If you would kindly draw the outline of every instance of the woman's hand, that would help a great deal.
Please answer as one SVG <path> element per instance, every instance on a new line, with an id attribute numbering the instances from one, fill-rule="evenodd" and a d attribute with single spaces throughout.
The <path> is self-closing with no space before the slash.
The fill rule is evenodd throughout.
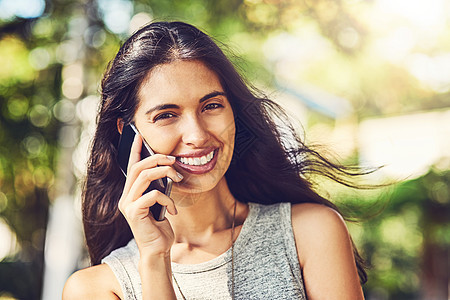
<path id="1" fill-rule="evenodd" d="M 167 208 L 167 212 L 173 215 L 178 214 L 173 201 L 169 197 L 157 190 L 153 190 L 143 195 L 144 192 L 152 181 L 169 176 L 175 182 L 181 181 L 182 177 L 172 166 L 175 162 L 175 158 L 160 154 L 155 154 L 140 161 L 140 153 L 142 145 L 142 138 L 137 134 L 131 149 L 127 173 L 127 178 L 124 187 L 122 195 L 119 201 L 119 208 L 129 224 L 139 249 L 141 257 L 156 257 L 160 256 L 167 257 L 174 240 L 174 233 L 167 219 L 160 221 L 156 221 L 149 211 L 150 207 L 157 203 Z"/>

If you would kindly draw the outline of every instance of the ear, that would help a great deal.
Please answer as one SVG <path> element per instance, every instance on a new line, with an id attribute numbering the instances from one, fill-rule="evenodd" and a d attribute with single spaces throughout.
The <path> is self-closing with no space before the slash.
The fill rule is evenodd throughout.
<path id="1" fill-rule="evenodd" d="M 124 123 L 122 118 L 118 118 L 117 121 L 117 128 L 119 133 L 122 134 L 122 130 L 123 130 Z"/>

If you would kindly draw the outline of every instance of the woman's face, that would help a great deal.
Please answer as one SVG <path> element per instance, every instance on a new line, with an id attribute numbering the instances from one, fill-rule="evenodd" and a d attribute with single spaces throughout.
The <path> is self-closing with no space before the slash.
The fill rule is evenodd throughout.
<path id="1" fill-rule="evenodd" d="M 230 164 L 234 147 L 235 127 L 233 111 L 222 86 L 216 74 L 199 61 L 179 61 L 157 66 L 151 71 L 142 84 L 138 94 L 139 102 L 135 117 L 135 124 L 154 152 L 171 155 L 176 157 L 175 169 L 185 177 L 179 184 L 174 184 L 173 192 L 183 192 L 194 193 L 208 191 L 214 188 L 221 180 L 225 180 L 224 175 Z"/>

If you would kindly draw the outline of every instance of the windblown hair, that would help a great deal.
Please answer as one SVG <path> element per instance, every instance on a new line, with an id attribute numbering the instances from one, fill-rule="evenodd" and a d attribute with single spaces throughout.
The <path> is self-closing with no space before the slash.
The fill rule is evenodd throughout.
<path id="1" fill-rule="evenodd" d="M 303 203 L 318 203 L 339 210 L 335 205 L 315 192 L 308 178 L 311 174 L 323 175 L 345 185 L 351 184 L 348 178 L 354 174 L 351 169 L 332 163 L 304 144 L 280 106 L 266 97 L 260 95 L 247 85 L 228 58 L 210 37 L 193 26 L 180 22 L 156 22 L 141 28 L 125 42 L 114 59 L 109 65 L 102 81 L 102 98 L 83 194 L 83 220 L 87 244 L 92 264 L 96 265 L 113 250 L 127 244 L 132 238 L 132 233 L 125 219 L 118 209 L 118 202 L 122 192 L 125 180 L 116 161 L 116 146 L 118 142 L 117 119 L 122 118 L 125 123 L 132 122 L 138 103 L 138 91 L 144 79 L 155 66 L 178 60 L 197 60 L 202 62 L 218 76 L 233 110 L 236 127 L 235 148 L 231 164 L 225 175 L 232 194 L 241 202 L 255 202 L 263 204 L 271 204 L 280 202 Z M 356 263 L 361 282 L 365 282 L 367 278 L 363 261 L 353 245 Z M 276 124 L 276 118 L 286 124 L 285 130 L 281 130 Z"/>

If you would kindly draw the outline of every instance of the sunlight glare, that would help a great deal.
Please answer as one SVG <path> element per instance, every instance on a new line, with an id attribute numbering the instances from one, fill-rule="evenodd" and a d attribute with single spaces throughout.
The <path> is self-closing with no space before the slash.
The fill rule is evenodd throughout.
<path id="1" fill-rule="evenodd" d="M 376 6 L 377 4 L 379 10 L 396 15 L 397 15 L 406 19 L 412 24 L 416 25 L 418 27 L 424 27 L 428 28 L 441 26 L 445 24 L 445 0 L 430 0 L 426 1 L 410 0 L 378 0 Z"/>
<path id="2" fill-rule="evenodd" d="M 15 233 L 11 231 L 10 227 L 9 226 L 3 219 L 4 218 L 0 218 L 0 238 L 2 242 L 1 244 L 0 242 L 0 262 L 4 258 L 8 256 L 13 254 L 16 250 L 17 246 L 17 242 Z"/>

